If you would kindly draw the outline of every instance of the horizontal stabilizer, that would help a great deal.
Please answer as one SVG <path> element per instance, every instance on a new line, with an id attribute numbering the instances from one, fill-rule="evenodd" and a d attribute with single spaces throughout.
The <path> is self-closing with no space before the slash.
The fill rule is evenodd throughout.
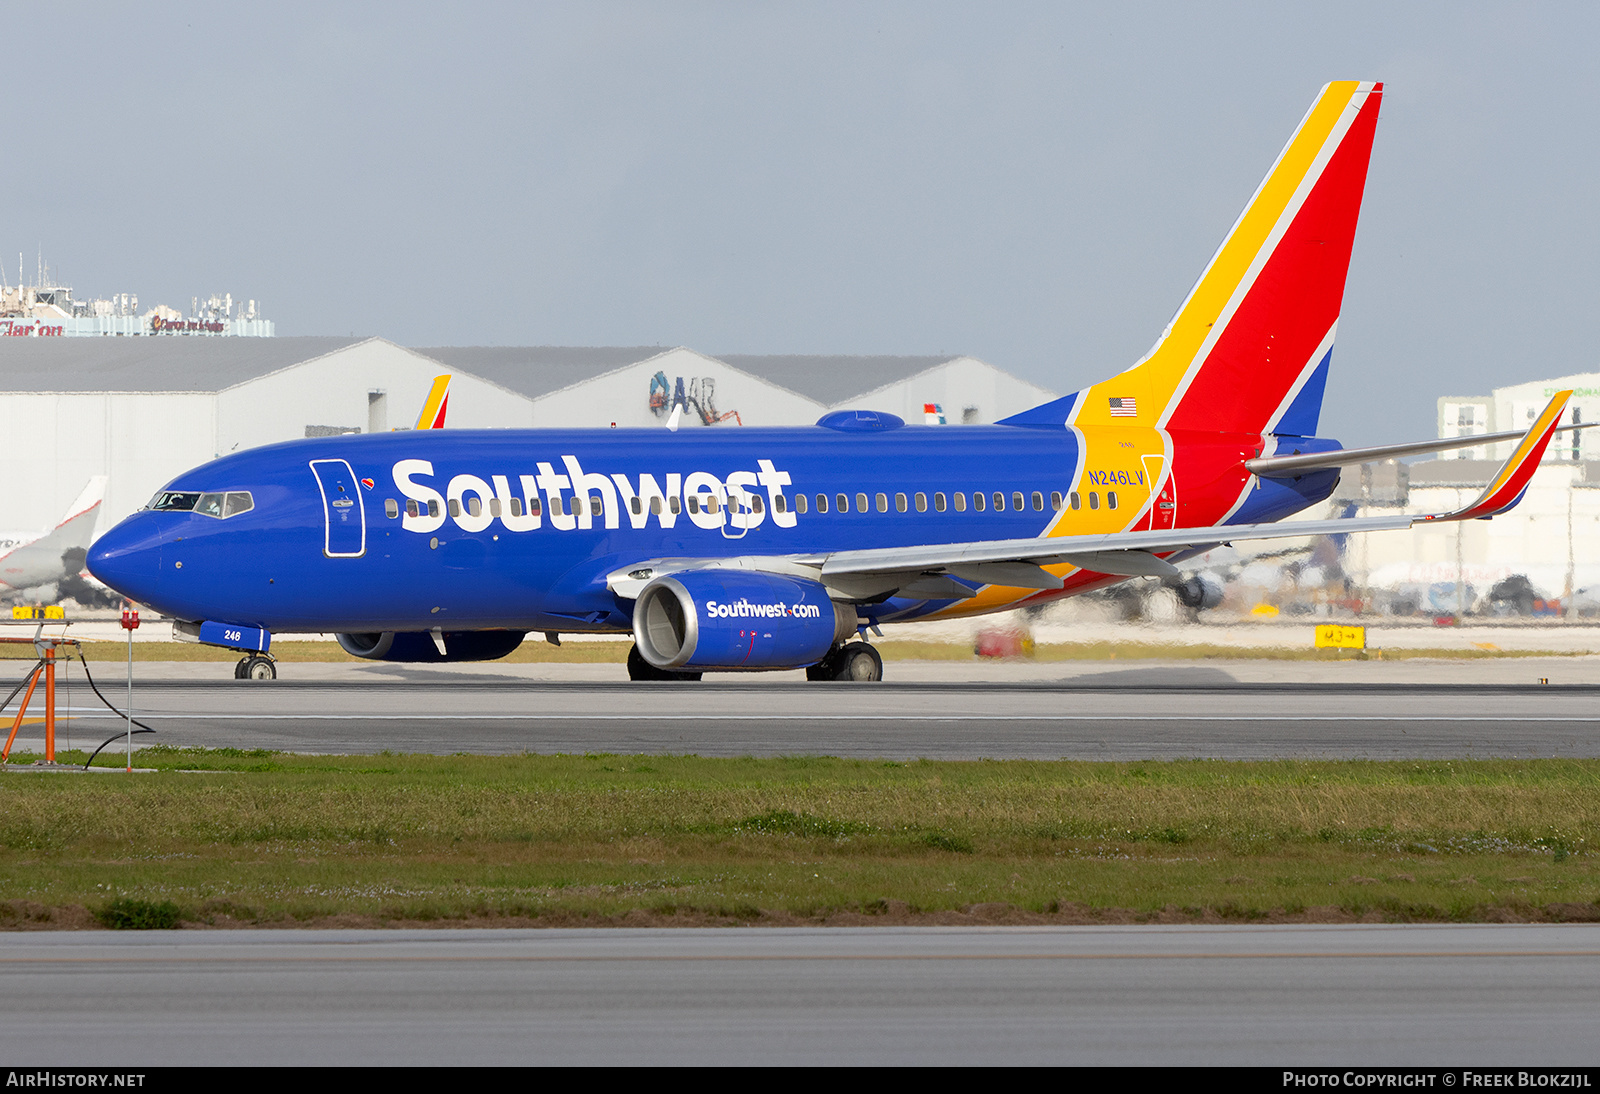
<path id="1" fill-rule="evenodd" d="M 1520 430 L 1411 443 L 1298 455 L 1261 457 L 1244 461 L 1244 467 L 1252 473 L 1267 478 L 1296 476 L 1311 470 L 1350 466 L 1386 459 L 1456 450 L 1524 438 L 1526 434 Z M 1553 432 L 1559 434 L 1600 426 L 1600 422 L 1558 426 Z"/>

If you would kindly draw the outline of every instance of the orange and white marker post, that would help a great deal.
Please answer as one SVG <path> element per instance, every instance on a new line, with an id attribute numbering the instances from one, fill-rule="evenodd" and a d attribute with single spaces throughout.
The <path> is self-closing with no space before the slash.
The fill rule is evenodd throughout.
<path id="1" fill-rule="evenodd" d="M 127 633 L 128 643 L 128 667 L 127 680 L 128 690 L 125 710 L 127 721 L 127 747 L 126 770 L 131 774 L 131 749 L 133 690 L 133 631 L 139 627 L 140 623 L 138 612 L 130 603 L 125 603 L 120 624 Z"/>

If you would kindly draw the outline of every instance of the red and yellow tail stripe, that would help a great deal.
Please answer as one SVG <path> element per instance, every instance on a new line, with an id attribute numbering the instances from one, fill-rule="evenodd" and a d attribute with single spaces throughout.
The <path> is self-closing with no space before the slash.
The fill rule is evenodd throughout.
<path id="1" fill-rule="evenodd" d="M 1560 421 L 1564 409 L 1574 391 L 1566 390 L 1555 395 L 1479 498 L 1467 507 L 1452 513 L 1426 518 L 1436 521 L 1488 518 L 1511 509 L 1520 501 Z"/>
<path id="2" fill-rule="evenodd" d="M 435 378 L 431 389 L 417 420 L 415 428 L 419 430 L 428 429 L 439 429 L 444 427 L 448 404 L 449 387 L 452 377 L 450 373 Z"/>
<path id="3" fill-rule="evenodd" d="M 1326 85 L 1190 293 L 1151 351 L 1134 367 L 1081 393 L 1069 421 L 1078 426 L 1143 424 L 1175 429 L 1249 433 L 1269 432 L 1287 405 L 1287 396 L 1321 364 L 1338 317 L 1381 98 L 1381 83 L 1346 81 Z"/>

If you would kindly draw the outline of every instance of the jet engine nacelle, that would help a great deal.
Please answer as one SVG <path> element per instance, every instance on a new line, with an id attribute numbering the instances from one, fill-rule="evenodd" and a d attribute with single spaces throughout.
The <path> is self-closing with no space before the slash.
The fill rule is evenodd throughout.
<path id="1" fill-rule="evenodd" d="M 833 646 L 856 633 L 855 605 L 833 603 L 821 583 L 782 575 L 723 569 L 680 571 L 653 579 L 637 596 L 633 618 L 634 635 L 640 655 L 654 667 L 669 670 L 760 670 L 804 667 L 819 663 Z"/>
<path id="2" fill-rule="evenodd" d="M 347 653 L 367 659 L 394 662 L 448 662 L 493 660 L 506 656 L 521 645 L 526 632 L 511 630 L 486 630 L 478 631 L 442 632 L 445 651 L 442 655 L 430 632 L 345 633 L 336 635 L 339 644 Z"/>

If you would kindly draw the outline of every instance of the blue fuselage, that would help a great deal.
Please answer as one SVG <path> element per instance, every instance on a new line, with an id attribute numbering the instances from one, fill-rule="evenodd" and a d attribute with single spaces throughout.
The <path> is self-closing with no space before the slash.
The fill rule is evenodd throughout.
<path id="1" fill-rule="evenodd" d="M 250 493 L 251 509 L 223 518 L 194 511 L 141 510 L 104 535 L 90 552 L 90 571 L 116 590 L 179 620 L 223 620 L 279 632 L 509 629 L 606 632 L 628 630 L 632 605 L 609 591 L 606 574 L 647 559 L 817 555 L 851 549 L 1033 537 L 1080 518 L 1124 528 L 1155 504 L 1135 453 L 1118 468 L 1087 467 L 1079 433 L 1060 428 L 902 426 L 881 431 L 845 432 L 821 427 L 723 430 L 458 430 L 403 432 L 293 441 L 227 456 L 178 476 L 169 491 Z M 896 597 L 871 607 L 871 618 L 887 621 L 925 616 L 954 603 Z M 1319 481 L 1316 489 L 1290 491 L 1253 519 L 1275 519 L 1326 494 Z M 1172 459 L 1171 440 L 1157 442 Z"/>

